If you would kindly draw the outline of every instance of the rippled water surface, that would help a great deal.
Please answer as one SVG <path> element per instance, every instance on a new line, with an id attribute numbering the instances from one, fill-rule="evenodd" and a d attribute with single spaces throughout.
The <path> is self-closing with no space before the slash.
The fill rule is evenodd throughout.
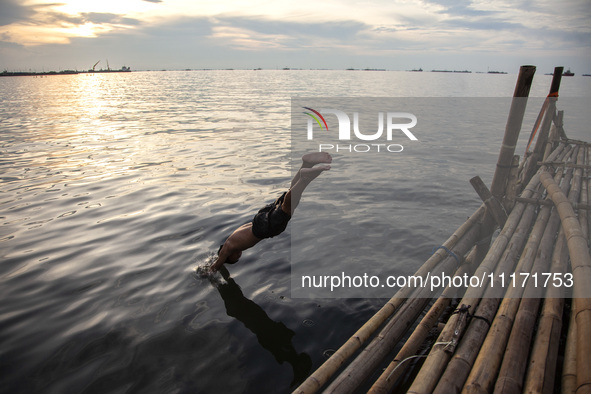
<path id="1" fill-rule="evenodd" d="M 247 251 L 239 264 L 229 267 L 230 277 L 200 275 L 195 268 L 208 264 L 220 244 L 235 227 L 251 219 L 254 211 L 290 184 L 290 100 L 291 96 L 506 97 L 512 94 L 516 75 L 319 71 L 197 71 L 0 78 L 0 298 L 0 385 L 5 392 L 222 392 L 235 393 L 286 392 L 320 364 L 384 303 L 379 299 L 291 299 L 290 284 L 289 235 L 281 236 Z M 392 207 L 406 213 L 404 221 L 391 220 L 401 236 L 391 240 L 396 256 L 386 255 L 379 258 L 426 260 L 433 245 L 442 242 L 479 204 L 467 181 L 476 174 L 489 182 L 503 134 L 479 136 L 477 123 L 473 135 L 437 138 L 437 149 L 428 150 L 427 157 L 400 164 L 407 177 L 375 193 L 393 196 L 372 201 L 372 208 Z M 577 77 L 563 80 L 562 96 L 591 97 L 591 78 Z M 538 75 L 531 96 L 546 96 L 551 77 Z M 404 233 L 419 237 L 424 248 L 409 248 Z M 589 139 L 589 131 L 566 127 L 573 137 Z M 535 119 L 535 110 L 527 118 Z"/>

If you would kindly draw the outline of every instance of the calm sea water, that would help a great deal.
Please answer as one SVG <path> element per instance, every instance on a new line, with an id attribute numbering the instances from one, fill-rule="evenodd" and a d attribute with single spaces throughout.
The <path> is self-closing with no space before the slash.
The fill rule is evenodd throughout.
<path id="1" fill-rule="evenodd" d="M 289 164 L 290 98 L 296 96 L 447 97 L 510 97 L 517 75 L 326 71 L 195 71 L 59 76 L 44 78 L 20 77 L 0 79 L 0 299 L 0 386 L 4 392 L 116 392 L 286 392 L 315 368 L 384 303 L 378 298 L 303 299 L 290 297 L 289 235 L 269 240 L 246 252 L 240 264 L 229 267 L 230 279 L 199 277 L 194 269 L 208 263 L 219 245 L 235 227 L 249 220 L 255 211 L 288 185 L 291 176 Z M 396 255 L 378 256 L 382 259 L 424 261 L 480 203 L 467 182 L 475 174 L 490 182 L 506 118 L 500 118 L 498 133 L 479 134 L 479 123 L 475 121 L 473 134 L 432 138 L 433 148 L 426 146 L 428 156 L 400 166 L 406 177 L 375 192 L 392 196 L 371 201 L 374 209 L 395 206 L 405 220 L 391 219 L 400 235 L 389 240 Z M 591 77 L 563 78 L 560 97 L 591 98 Z M 570 137 L 589 139 L 588 122 L 578 120 L 565 126 Z M 531 96 L 545 97 L 552 77 L 537 75 Z M 538 99 L 526 116 L 525 136 L 536 115 L 542 99 Z M 419 239 L 416 247 L 408 247 L 408 233 Z"/>

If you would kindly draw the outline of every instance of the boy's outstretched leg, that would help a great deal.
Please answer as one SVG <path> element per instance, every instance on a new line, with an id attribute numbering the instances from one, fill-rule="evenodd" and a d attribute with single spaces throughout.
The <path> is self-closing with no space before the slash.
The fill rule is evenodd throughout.
<path id="1" fill-rule="evenodd" d="M 306 187 L 317 177 L 323 172 L 331 169 L 330 165 L 321 165 L 315 167 L 305 168 L 301 168 L 298 173 L 299 176 L 297 181 L 290 189 L 285 196 L 281 208 L 286 214 L 292 215 L 295 209 L 298 205 L 301 199 L 301 197 Z"/>
<path id="2" fill-rule="evenodd" d="M 298 182 L 300 175 L 301 170 L 307 168 L 311 168 L 317 164 L 328 164 L 332 162 L 332 158 L 330 154 L 326 152 L 313 152 L 302 156 L 302 164 L 300 170 L 296 174 L 292 180 L 290 188 L 294 186 Z"/>

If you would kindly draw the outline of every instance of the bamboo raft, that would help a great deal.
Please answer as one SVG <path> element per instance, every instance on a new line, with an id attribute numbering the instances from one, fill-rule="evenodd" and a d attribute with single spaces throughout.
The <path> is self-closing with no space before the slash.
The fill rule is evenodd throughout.
<path id="1" fill-rule="evenodd" d="M 549 94 L 534 125 L 535 147 L 521 159 L 514 152 L 522 125 L 528 96 L 535 71 L 535 66 L 523 66 L 520 70 L 490 191 L 478 177 L 470 180 L 484 202 L 415 273 L 420 276 L 445 270 L 459 276 L 466 274 L 492 278 L 487 286 L 467 287 L 458 303 L 448 286 L 437 298 L 416 288 L 402 288 L 344 344 L 297 388 L 294 393 L 313 393 L 322 389 L 327 393 L 348 393 L 368 390 L 372 393 L 402 392 L 415 393 L 552 393 L 591 393 L 591 261 L 589 247 L 591 243 L 590 176 L 591 144 L 567 139 L 562 126 L 563 112 L 556 110 L 562 67 L 556 67 Z M 569 296 L 563 286 L 535 287 L 531 280 L 524 286 L 507 286 L 499 293 L 500 286 L 493 286 L 499 275 L 515 273 L 559 273 L 572 272 L 573 285 Z M 401 339 L 406 335 L 407 339 L 400 349 Z M 493 241 L 494 230 L 500 231 Z"/>

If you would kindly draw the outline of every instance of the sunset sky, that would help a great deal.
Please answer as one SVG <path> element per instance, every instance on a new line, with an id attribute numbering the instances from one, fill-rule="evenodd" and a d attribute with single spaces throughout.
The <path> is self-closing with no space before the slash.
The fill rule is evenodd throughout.
<path id="1" fill-rule="evenodd" d="M 0 70 L 39 70 L 88 69 L 99 59 L 104 67 L 107 59 L 112 69 L 127 65 L 136 70 L 149 69 L 220 68 L 382 68 L 396 70 L 416 68 L 484 71 L 493 70 L 516 72 L 521 64 L 535 64 L 541 72 L 551 72 L 555 65 L 570 67 L 578 74 L 591 72 L 591 0 L 542 1 L 518 0 L 505 1 L 401 0 L 335 1 L 235 0 L 68 0 L 53 2 L 42 0 L 0 0 Z"/>

